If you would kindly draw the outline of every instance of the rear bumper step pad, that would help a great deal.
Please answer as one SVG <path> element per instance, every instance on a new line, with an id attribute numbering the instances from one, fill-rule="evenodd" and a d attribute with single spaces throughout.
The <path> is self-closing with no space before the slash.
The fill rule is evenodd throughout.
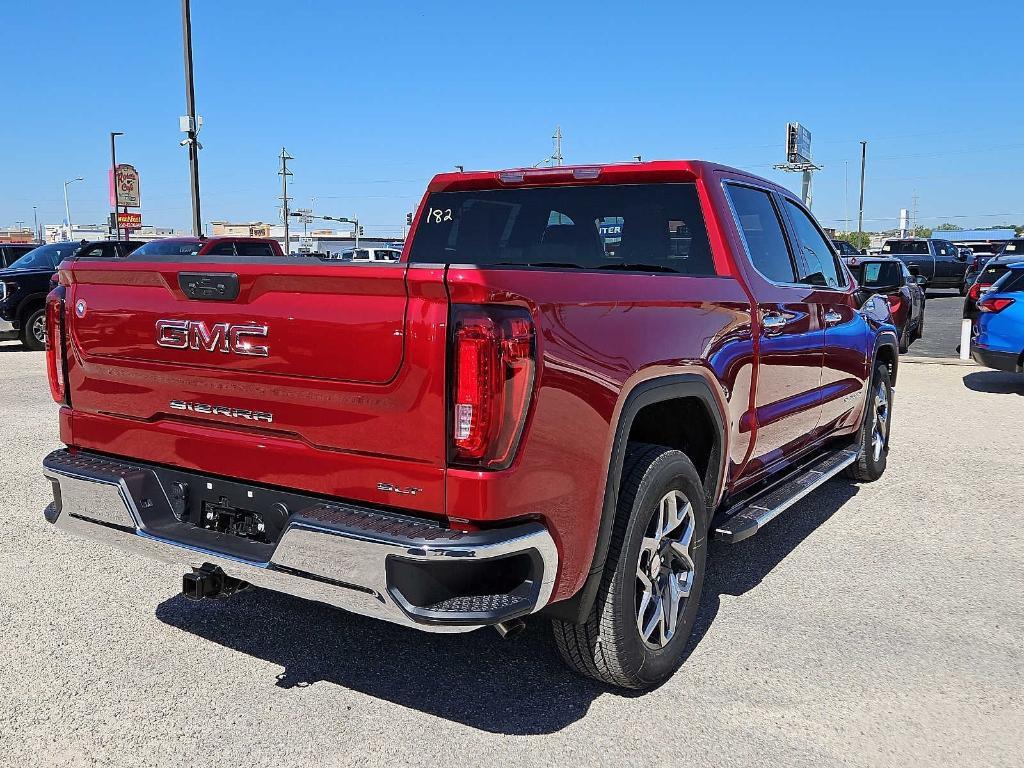
<path id="1" fill-rule="evenodd" d="M 357 613 L 430 631 L 445 632 L 467 631 L 541 610 L 548 602 L 555 582 L 558 557 L 552 538 L 544 526 L 533 522 L 488 531 L 468 532 L 449 530 L 434 522 L 345 503 L 308 498 L 308 504 L 291 513 L 278 540 L 266 546 L 266 559 L 245 558 L 216 546 L 226 534 L 204 531 L 159 514 L 162 468 L 83 452 L 59 450 L 44 458 L 43 469 L 54 489 L 54 502 L 45 509 L 45 518 L 62 530 L 161 561 L 197 568 L 207 565 L 220 567 L 226 575 L 255 585 L 330 604 Z M 452 594 L 397 588 L 394 575 L 412 570 L 438 578 Z M 496 594 L 477 594 L 482 590 L 462 589 L 475 583 L 498 584 Z M 514 570 L 519 582 L 509 586 L 501 575 Z M 229 482 L 209 477 L 214 484 Z"/>

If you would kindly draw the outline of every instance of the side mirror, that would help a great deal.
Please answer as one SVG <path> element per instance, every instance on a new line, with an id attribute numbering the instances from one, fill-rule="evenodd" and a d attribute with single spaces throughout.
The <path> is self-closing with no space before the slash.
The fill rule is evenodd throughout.
<path id="1" fill-rule="evenodd" d="M 868 255 L 868 249 L 866 248 L 861 248 L 860 250 L 860 254 L 863 255 Z"/>
<path id="2" fill-rule="evenodd" d="M 908 271 L 912 276 L 917 277 L 920 275 L 920 269 L 918 265 L 913 265 L 908 267 Z"/>
<path id="3" fill-rule="evenodd" d="M 918 274 L 919 275 L 914 275 L 914 279 L 916 283 L 920 286 L 925 286 L 927 282 L 927 278 L 923 276 Z"/>

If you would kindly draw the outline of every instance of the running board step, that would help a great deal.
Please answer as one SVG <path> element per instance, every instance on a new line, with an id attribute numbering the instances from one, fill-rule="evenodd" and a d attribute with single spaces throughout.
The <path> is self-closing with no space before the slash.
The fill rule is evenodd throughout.
<path id="1" fill-rule="evenodd" d="M 747 502 L 715 528 L 715 538 L 731 543 L 737 543 L 754 535 L 766 524 L 813 490 L 840 472 L 857 459 L 857 450 L 846 449 L 829 454 L 803 469 L 781 484 L 771 489 L 764 495 L 756 497 Z"/>

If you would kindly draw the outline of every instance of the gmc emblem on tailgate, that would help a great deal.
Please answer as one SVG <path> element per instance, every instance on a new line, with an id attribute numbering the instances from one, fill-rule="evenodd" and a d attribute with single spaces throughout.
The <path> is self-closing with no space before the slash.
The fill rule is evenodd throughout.
<path id="1" fill-rule="evenodd" d="M 208 326 L 204 321 L 165 319 L 156 321 L 156 344 L 164 348 L 203 350 L 211 352 L 233 353 L 243 355 L 267 357 L 270 353 L 267 346 L 254 344 L 248 339 L 255 338 L 265 338 L 268 334 L 268 326 L 253 323 L 236 325 L 225 322 Z"/>

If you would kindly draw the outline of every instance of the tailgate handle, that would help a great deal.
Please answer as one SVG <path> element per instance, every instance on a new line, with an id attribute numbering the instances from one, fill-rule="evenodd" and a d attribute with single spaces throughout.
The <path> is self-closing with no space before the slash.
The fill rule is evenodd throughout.
<path id="1" fill-rule="evenodd" d="M 238 297 L 239 291 L 239 283 L 237 275 L 232 273 L 213 273 L 181 272 L 178 277 L 180 288 L 188 298 L 195 300 L 232 301 Z"/>

